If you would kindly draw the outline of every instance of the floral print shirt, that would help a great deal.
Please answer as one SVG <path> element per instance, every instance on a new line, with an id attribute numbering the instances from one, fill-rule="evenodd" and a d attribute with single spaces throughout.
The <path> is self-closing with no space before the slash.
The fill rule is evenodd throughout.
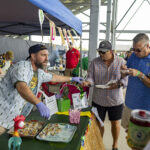
<path id="1" fill-rule="evenodd" d="M 14 123 L 13 120 L 17 115 L 23 114 L 26 116 L 29 114 L 32 109 L 33 105 L 27 102 L 28 103 L 25 103 L 25 99 L 22 98 L 15 87 L 16 83 L 20 81 L 25 82 L 30 88 L 30 85 L 34 75 L 34 73 L 30 60 L 26 61 L 21 61 L 14 64 L 10 67 L 5 77 L 1 80 L 0 85 L 0 126 L 1 126 L 8 129 L 12 127 Z M 36 95 L 38 91 L 38 90 L 43 82 L 47 82 L 51 80 L 52 78 L 52 74 L 44 72 L 42 69 L 38 69 L 37 74 L 38 80 L 36 88 L 35 89 L 37 90 L 33 90 L 33 93 Z M 27 104 L 25 108 L 24 109 L 25 104 Z"/>

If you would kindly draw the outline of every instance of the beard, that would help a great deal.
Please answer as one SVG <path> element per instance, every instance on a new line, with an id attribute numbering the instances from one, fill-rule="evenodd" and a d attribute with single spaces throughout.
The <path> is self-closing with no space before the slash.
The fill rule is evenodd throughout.
<path id="1" fill-rule="evenodd" d="M 35 62 L 35 66 L 38 68 L 43 69 L 45 69 L 47 65 L 43 65 L 43 63 L 37 62 Z M 44 63 L 46 63 L 45 61 Z"/>

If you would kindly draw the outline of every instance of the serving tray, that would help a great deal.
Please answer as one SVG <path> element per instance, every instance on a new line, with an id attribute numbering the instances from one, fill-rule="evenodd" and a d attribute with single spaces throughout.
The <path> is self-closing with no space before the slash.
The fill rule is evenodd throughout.
<path id="1" fill-rule="evenodd" d="M 74 135 L 76 130 L 77 130 L 77 127 L 69 124 L 61 123 L 51 123 L 47 124 L 44 128 L 36 137 L 37 139 L 47 141 L 59 142 L 63 142 L 67 143 L 71 141 Z"/>
<path id="2" fill-rule="evenodd" d="M 31 121 L 27 121 L 23 122 L 25 123 L 25 125 L 23 129 L 20 129 L 18 130 L 20 137 L 29 137 L 34 138 L 40 131 L 43 127 L 44 126 L 44 122 L 42 122 L 35 120 L 29 120 Z M 12 135 L 14 131 L 14 127 L 12 127 L 7 133 Z"/>

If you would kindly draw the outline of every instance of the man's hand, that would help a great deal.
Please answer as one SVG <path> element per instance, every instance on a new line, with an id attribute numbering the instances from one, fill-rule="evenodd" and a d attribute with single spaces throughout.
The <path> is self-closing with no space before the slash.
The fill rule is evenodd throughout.
<path id="1" fill-rule="evenodd" d="M 48 119 L 50 116 L 50 110 L 49 109 L 44 103 L 40 102 L 41 103 L 36 104 L 36 106 L 38 110 L 39 111 L 41 116 Z"/>
<path id="2" fill-rule="evenodd" d="M 90 87 L 91 85 L 92 84 L 88 81 L 83 81 L 81 85 L 83 86 L 81 87 Z"/>
<path id="3" fill-rule="evenodd" d="M 108 85 L 110 87 L 106 89 L 110 90 L 118 88 L 118 84 L 116 83 L 112 83 Z"/>
<path id="4" fill-rule="evenodd" d="M 135 69 L 129 69 L 129 75 L 130 75 L 135 77 L 140 75 L 141 73 L 139 70 Z"/>
<path id="5" fill-rule="evenodd" d="M 119 81 L 114 82 L 116 83 L 112 83 L 108 84 L 109 88 L 106 89 L 110 90 L 119 88 L 124 85 L 123 84 L 123 83 Z"/>
<path id="6" fill-rule="evenodd" d="M 129 68 L 128 69 L 126 65 L 122 65 L 120 69 L 121 73 L 121 76 L 126 77 L 124 76 L 130 75 L 135 77 L 140 75 L 140 71 L 135 69 Z"/>
<path id="7" fill-rule="evenodd" d="M 71 79 L 72 82 L 77 82 L 81 84 L 82 83 L 84 79 L 81 77 L 72 77 L 72 81 Z"/>
<path id="8" fill-rule="evenodd" d="M 127 76 L 128 74 L 129 76 L 129 70 L 126 65 L 122 65 L 120 68 L 121 77 L 123 78 Z"/>
<path id="9" fill-rule="evenodd" d="M 128 69 L 126 65 L 123 65 L 119 68 L 122 70 L 127 70 Z"/>

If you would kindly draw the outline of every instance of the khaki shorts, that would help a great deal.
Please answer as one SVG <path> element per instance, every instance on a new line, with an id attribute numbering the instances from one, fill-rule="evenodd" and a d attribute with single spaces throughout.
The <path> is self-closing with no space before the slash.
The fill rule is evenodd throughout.
<path id="1" fill-rule="evenodd" d="M 131 112 L 132 110 L 126 106 L 124 105 L 122 117 L 121 124 L 122 127 L 126 129 L 128 128 L 129 120 L 130 120 Z"/>
<path id="2" fill-rule="evenodd" d="M 6 129 L 4 127 L 0 126 L 0 135 L 1 135 L 6 132 Z"/>

